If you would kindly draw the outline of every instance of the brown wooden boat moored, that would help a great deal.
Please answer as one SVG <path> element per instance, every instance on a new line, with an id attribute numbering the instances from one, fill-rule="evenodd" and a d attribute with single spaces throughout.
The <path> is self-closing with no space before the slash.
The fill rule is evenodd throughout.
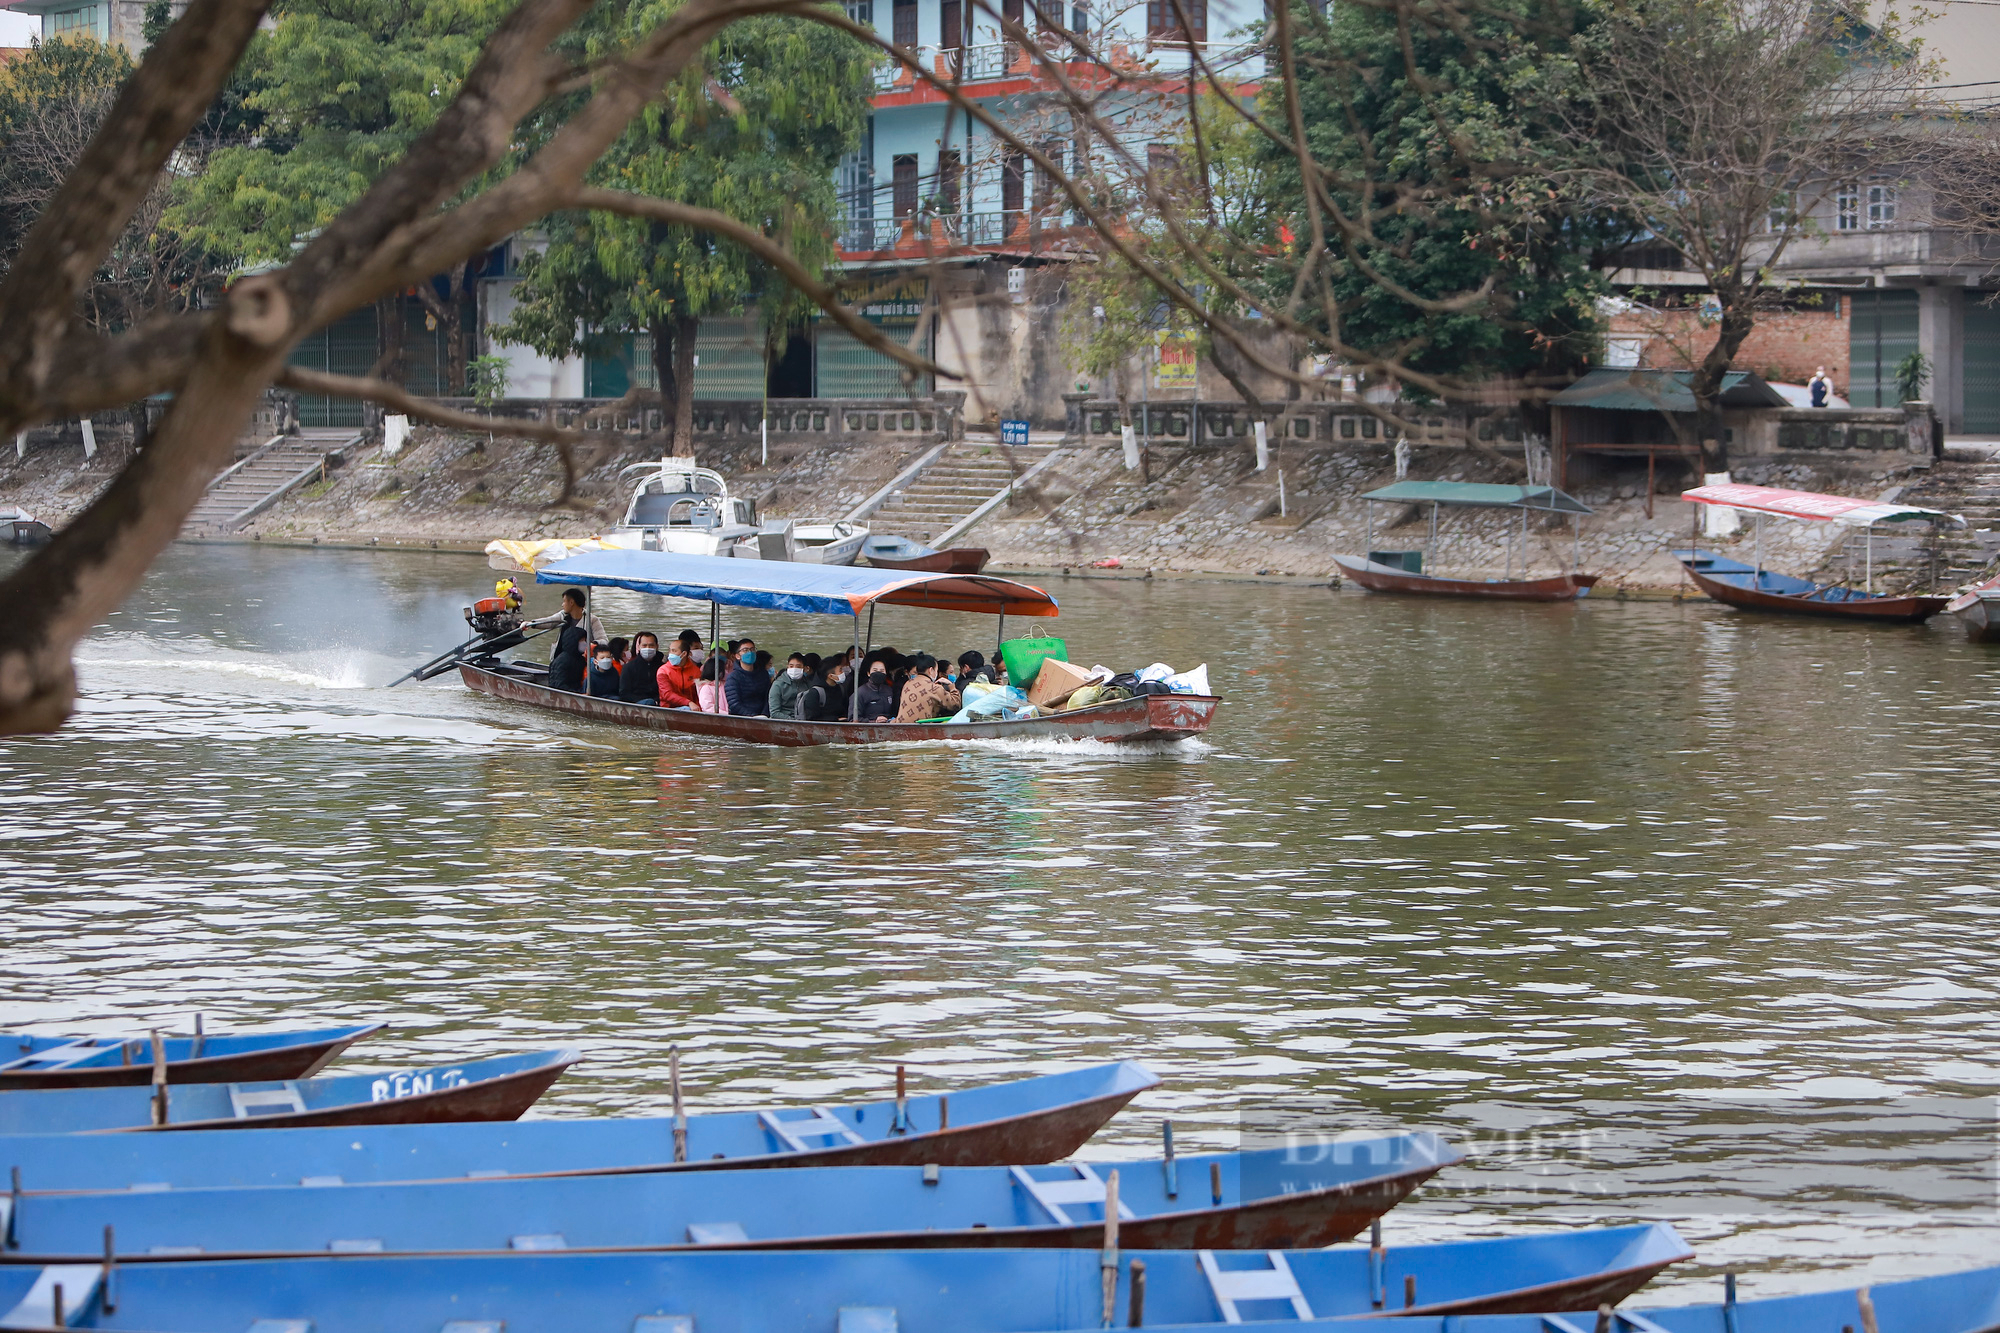
<path id="1" fill-rule="evenodd" d="M 380 1030 L 382 1023 L 350 1027 L 290 1032 L 168 1036 L 160 1042 L 167 1083 L 176 1085 L 303 1078 L 315 1075 L 356 1040 Z M 151 1042 L 146 1038 L 41 1037 L 0 1035 L 0 1091 L 126 1086 L 150 1083 L 153 1079 Z"/>
<path id="2" fill-rule="evenodd" d="M 1583 597 L 1598 580 L 1599 575 L 1567 573 L 1542 579 L 1500 580 L 1447 579 L 1420 574 L 1354 557 L 1335 555 L 1333 559 L 1342 572 L 1358 585 L 1371 591 L 1399 594 L 1541 602 L 1565 601 Z"/>
<path id="3" fill-rule="evenodd" d="M 991 558 L 987 548 L 952 548 L 919 556 L 896 558 L 867 554 L 868 562 L 875 567 L 906 571 L 965 574 L 979 573 Z"/>
<path id="4" fill-rule="evenodd" d="M 1741 609 L 1852 620 L 1910 623 L 1921 622 L 1943 610 L 1950 599 L 1943 596 L 1872 594 L 1838 585 L 1820 585 L 1697 550 L 1674 551 L 1690 579 L 1710 598 Z"/>

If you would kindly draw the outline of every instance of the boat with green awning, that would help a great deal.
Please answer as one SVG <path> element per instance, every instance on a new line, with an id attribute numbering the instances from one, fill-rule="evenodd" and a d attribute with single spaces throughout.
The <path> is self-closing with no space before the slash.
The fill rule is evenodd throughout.
<path id="1" fill-rule="evenodd" d="M 1335 565 L 1358 585 L 1373 592 L 1526 601 L 1566 601 L 1585 596 L 1600 576 L 1577 571 L 1581 516 L 1594 512 L 1585 504 L 1554 486 L 1405 480 L 1360 496 L 1368 506 L 1368 550 L 1365 556 L 1334 555 Z M 1521 515 L 1518 539 L 1520 573 L 1515 575 L 1516 541 L 1509 539 L 1504 578 L 1446 578 L 1432 572 L 1441 507 L 1515 509 Z M 1536 577 L 1530 575 L 1528 516 L 1537 513 L 1550 516 L 1569 515 L 1572 525 L 1572 557 L 1568 571 Z M 1387 504 L 1429 509 L 1426 542 L 1421 550 L 1377 550 L 1374 539 L 1374 505 Z"/>

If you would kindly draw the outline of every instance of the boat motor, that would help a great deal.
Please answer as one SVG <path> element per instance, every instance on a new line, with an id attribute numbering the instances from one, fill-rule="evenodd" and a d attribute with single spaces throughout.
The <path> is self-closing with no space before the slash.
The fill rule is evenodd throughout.
<path id="1" fill-rule="evenodd" d="M 513 579 L 502 579 L 496 585 L 495 596 L 481 599 L 463 609 L 464 617 L 473 634 L 473 638 L 392 682 L 392 686 L 411 679 L 428 680 L 467 662 L 486 664 L 494 662 L 500 653 L 547 632 L 546 627 L 531 634 L 523 629 L 522 598 Z"/>

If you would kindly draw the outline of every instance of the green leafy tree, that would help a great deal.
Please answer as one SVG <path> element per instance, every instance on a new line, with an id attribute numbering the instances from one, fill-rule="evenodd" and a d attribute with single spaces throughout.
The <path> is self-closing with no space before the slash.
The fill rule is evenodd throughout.
<path id="1" fill-rule="evenodd" d="M 598 185 L 717 210 L 774 236 L 817 278 L 836 256 L 834 174 L 841 156 L 858 144 L 872 89 L 873 53 L 854 38 L 811 21 L 787 17 L 755 17 L 734 24 L 705 50 L 703 59 L 642 114 L 591 173 Z M 635 331 L 650 333 L 653 364 L 675 453 L 691 454 L 695 338 L 702 317 L 739 314 L 753 305 L 772 342 L 801 317 L 809 304 L 746 250 L 705 231 L 601 213 L 575 213 L 550 219 L 545 248 L 526 259 L 516 314 L 497 336 L 554 357 L 604 352 Z M 642 3 L 601 7 L 585 45 L 595 59 L 655 26 L 675 5 Z"/>
<path id="2" fill-rule="evenodd" d="M 214 153 L 202 175 L 186 184 L 168 221 L 213 251 L 232 255 L 244 268 L 280 262 L 353 203 L 435 123 L 508 6 L 489 0 L 286 0 L 272 7 L 276 24 L 253 43 L 237 76 L 244 108 L 260 122 L 256 139 Z M 476 257 L 409 289 L 446 333 L 447 390 L 464 392 L 471 347 L 468 316 L 477 297 L 475 277 L 484 257 Z M 400 312 L 392 299 L 380 305 L 385 361 L 400 353 Z"/>
<path id="3" fill-rule="evenodd" d="M 1595 300 L 1603 289 L 1592 263 L 1625 230 L 1612 214 L 1575 210 L 1556 186 L 1559 127 L 1546 112 L 1548 67 L 1562 63 L 1584 19 L 1573 7 L 1504 0 L 1475 8 L 1335 5 L 1326 19 L 1306 6 L 1296 6 L 1296 89 L 1274 84 L 1272 123 L 1285 125 L 1294 95 L 1313 163 L 1324 183 L 1329 254 L 1317 273 L 1334 306 L 1314 313 L 1347 347 L 1391 367 L 1461 381 L 1504 375 L 1560 383 L 1585 361 L 1597 337 Z M 1273 197 L 1292 257 L 1306 249 L 1306 184 L 1296 154 L 1266 143 Z M 1274 274 L 1277 294 L 1297 276 L 1295 263 Z"/>

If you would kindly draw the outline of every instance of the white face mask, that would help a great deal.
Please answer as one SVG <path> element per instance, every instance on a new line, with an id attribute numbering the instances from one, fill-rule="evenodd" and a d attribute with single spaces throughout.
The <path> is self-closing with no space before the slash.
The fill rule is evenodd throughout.
<path id="1" fill-rule="evenodd" d="M 649 661 L 657 655 L 657 649 L 651 646 L 643 646 L 638 650 L 641 658 Z"/>
<path id="2" fill-rule="evenodd" d="M 704 662 L 707 655 L 704 649 L 697 648 L 692 651 L 692 659 L 694 663 L 699 664 Z"/>
<path id="3" fill-rule="evenodd" d="M 806 673 L 804 668 L 800 667 L 788 667 L 786 671 L 787 677 L 794 681 L 802 679 Z"/>
<path id="4" fill-rule="evenodd" d="M 682 663 L 683 659 L 681 654 L 671 652 L 667 654 L 667 662 L 671 665 L 678 665 Z"/>
<path id="5" fill-rule="evenodd" d="M 608 670 L 612 667 L 613 659 L 607 656 L 601 656 L 596 659 L 597 667 L 601 670 Z"/>

